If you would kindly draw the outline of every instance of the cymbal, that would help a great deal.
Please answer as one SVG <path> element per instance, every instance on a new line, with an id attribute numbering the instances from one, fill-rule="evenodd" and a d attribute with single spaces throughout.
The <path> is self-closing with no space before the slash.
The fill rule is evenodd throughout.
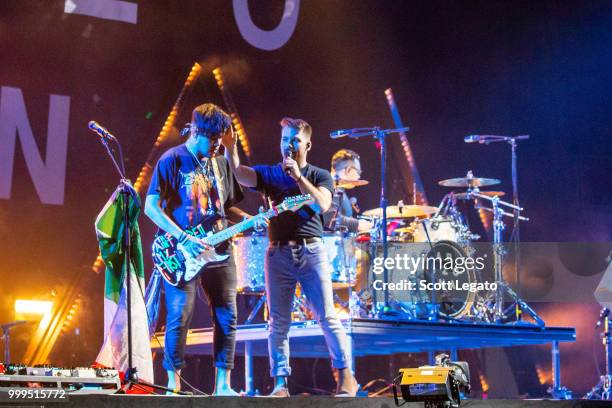
<path id="1" fill-rule="evenodd" d="M 425 216 L 436 213 L 439 209 L 436 207 L 420 205 L 406 205 L 402 206 L 387 206 L 387 218 L 409 218 L 416 217 Z M 362 215 L 367 216 L 382 217 L 382 208 L 376 208 L 374 209 L 368 210 L 362 213 Z"/>
<path id="2" fill-rule="evenodd" d="M 415 227 L 414 225 L 410 225 L 410 226 L 399 228 L 393 231 L 393 233 L 397 235 L 408 234 L 413 234 L 415 231 Z"/>
<path id="3" fill-rule="evenodd" d="M 365 180 L 353 180 L 355 181 L 347 180 L 338 180 L 335 184 L 337 188 L 350 189 L 357 187 L 364 186 L 369 184 L 369 181 Z"/>
<path id="4" fill-rule="evenodd" d="M 439 186 L 450 187 L 478 187 L 494 185 L 502 183 L 497 179 L 488 178 L 470 177 L 462 177 L 460 178 L 455 178 L 443 180 L 438 182 Z"/>
<path id="5" fill-rule="evenodd" d="M 491 197 L 497 196 L 500 197 L 505 195 L 505 192 L 501 191 L 479 191 L 478 193 L 482 195 L 485 195 Z M 454 197 L 461 200 L 465 200 L 469 198 L 467 193 L 457 193 L 453 195 L 455 196 Z"/>

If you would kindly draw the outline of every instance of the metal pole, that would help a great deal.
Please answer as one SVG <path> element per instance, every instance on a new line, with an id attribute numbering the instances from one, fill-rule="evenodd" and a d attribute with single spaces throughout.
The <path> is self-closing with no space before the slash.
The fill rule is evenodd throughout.
<path id="1" fill-rule="evenodd" d="M 559 343 L 556 339 L 552 343 L 551 354 L 552 352 L 552 360 L 553 382 L 553 393 L 561 388 L 561 384 L 560 361 L 560 356 Z"/>
<path id="2" fill-rule="evenodd" d="M 383 259 L 387 260 L 388 254 L 387 229 L 387 209 L 386 186 L 386 133 L 377 128 L 377 137 L 381 145 L 381 188 L 380 207 L 382 210 L 382 231 Z M 387 309 L 389 304 L 389 292 L 387 289 L 384 293 L 384 308 Z M 388 271 L 385 265 L 387 263 L 383 262 L 384 274 L 384 282 L 388 283 Z"/>
<path id="3" fill-rule="evenodd" d="M 7 328 L 3 330 L 4 347 L 4 362 L 7 367 L 10 363 L 10 341 L 9 332 L 10 328 Z"/>
<path id="4" fill-rule="evenodd" d="M 253 366 L 252 345 L 252 341 L 245 341 L 245 391 L 247 395 L 254 395 L 255 393 L 253 381 Z"/>
<path id="5" fill-rule="evenodd" d="M 503 223 L 501 210 L 498 205 L 498 200 L 495 196 L 492 201 L 493 209 L 493 226 L 494 236 L 493 243 L 494 259 L 495 281 L 497 282 L 497 286 L 495 294 L 495 321 L 501 321 L 504 315 L 503 304 L 503 282 L 503 254 L 504 250 L 501 243 L 502 241 L 502 232 L 504 228 L 504 223 Z"/>

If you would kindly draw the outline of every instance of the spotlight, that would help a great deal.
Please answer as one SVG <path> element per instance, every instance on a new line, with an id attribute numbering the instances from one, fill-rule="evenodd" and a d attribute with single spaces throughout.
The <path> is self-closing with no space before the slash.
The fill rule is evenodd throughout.
<path id="1" fill-rule="evenodd" d="M 440 354 L 436 356 L 435 366 L 422 366 L 418 368 L 402 368 L 399 375 L 393 380 L 393 392 L 396 405 L 400 406 L 408 402 L 416 402 L 423 401 L 426 408 L 454 408 L 459 407 L 462 393 L 470 393 L 470 387 L 469 368 L 467 362 L 451 362 L 448 354 Z M 403 401 L 398 397 L 397 387 L 400 388 Z"/>
<path id="2" fill-rule="evenodd" d="M 14 307 L 15 313 L 20 314 L 26 314 L 45 315 L 49 313 L 53 305 L 53 302 L 49 301 L 26 300 L 16 299 Z"/>

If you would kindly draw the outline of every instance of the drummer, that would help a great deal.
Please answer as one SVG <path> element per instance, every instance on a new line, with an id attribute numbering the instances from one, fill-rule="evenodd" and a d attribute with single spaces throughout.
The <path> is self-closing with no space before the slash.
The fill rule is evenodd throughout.
<path id="1" fill-rule="evenodd" d="M 373 224 L 366 220 L 358 219 L 355 217 L 359 211 L 355 197 L 349 197 L 346 193 L 346 189 L 363 184 L 354 183 L 360 179 L 362 173 L 359 155 L 354 151 L 347 149 L 341 149 L 334 154 L 331 161 L 331 174 L 334 180 L 335 191 L 331 206 L 327 212 L 323 214 L 324 228 L 328 231 L 340 231 L 354 233 L 369 232 Z"/>

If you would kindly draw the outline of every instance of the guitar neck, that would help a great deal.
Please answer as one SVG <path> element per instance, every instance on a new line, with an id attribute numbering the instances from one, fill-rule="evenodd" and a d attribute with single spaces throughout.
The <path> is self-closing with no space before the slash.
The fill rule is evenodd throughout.
<path id="1" fill-rule="evenodd" d="M 256 223 L 264 216 L 268 218 L 273 217 L 276 213 L 274 209 L 271 209 L 266 212 L 261 214 L 256 215 L 239 223 L 225 229 L 210 236 L 203 238 L 204 242 L 209 245 L 214 246 L 220 244 L 220 243 L 229 239 L 236 235 L 249 229 L 255 227 Z"/>

